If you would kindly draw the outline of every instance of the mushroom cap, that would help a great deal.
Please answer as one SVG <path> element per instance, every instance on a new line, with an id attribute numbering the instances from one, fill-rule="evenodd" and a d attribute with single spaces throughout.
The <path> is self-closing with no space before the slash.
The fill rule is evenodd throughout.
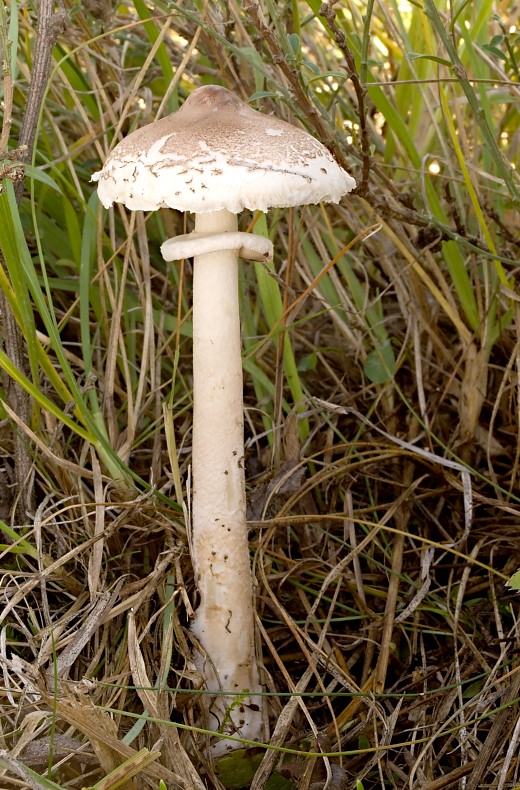
<path id="1" fill-rule="evenodd" d="M 207 213 L 226 209 L 236 214 L 245 208 L 264 211 L 271 207 L 285 207 L 322 202 L 337 202 L 356 185 L 354 179 L 341 168 L 322 144 L 306 132 L 277 118 L 255 111 L 222 86 L 205 86 L 193 91 L 178 111 L 133 132 L 119 143 L 110 154 L 101 171 L 93 174 L 92 181 L 98 181 L 98 196 L 106 208 L 118 201 L 133 210 L 154 210 L 165 207 L 198 213 Z"/>

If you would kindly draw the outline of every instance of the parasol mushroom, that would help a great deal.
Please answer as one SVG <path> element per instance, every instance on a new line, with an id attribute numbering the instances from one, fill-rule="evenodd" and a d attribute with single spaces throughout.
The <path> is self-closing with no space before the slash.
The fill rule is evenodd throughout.
<path id="1" fill-rule="evenodd" d="M 101 170 L 91 178 L 98 183 L 98 195 L 105 208 L 118 201 L 133 210 L 155 210 L 163 206 L 195 213 L 195 232 L 165 241 L 160 250 L 167 261 L 193 256 L 193 395 L 194 401 L 192 457 L 193 488 L 191 554 L 200 601 L 191 629 L 201 644 L 195 659 L 210 691 L 227 693 L 208 697 L 206 707 L 212 728 L 225 735 L 237 735 L 254 741 L 263 739 L 262 697 L 254 640 L 253 590 L 248 547 L 244 467 L 242 369 L 238 288 L 238 257 L 264 261 L 272 258 L 272 244 L 263 237 L 238 232 L 236 214 L 244 209 L 263 210 L 322 202 L 336 202 L 355 187 L 355 180 L 335 162 L 328 150 L 309 134 L 279 119 L 255 111 L 222 86 L 206 86 L 194 91 L 178 111 L 134 132 L 115 147 Z M 240 745 L 224 737 L 212 744 L 216 756 Z"/>

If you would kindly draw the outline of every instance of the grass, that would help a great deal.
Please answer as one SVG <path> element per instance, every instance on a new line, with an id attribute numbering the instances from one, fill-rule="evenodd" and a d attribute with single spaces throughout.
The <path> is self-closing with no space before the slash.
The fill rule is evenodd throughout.
<path id="1" fill-rule="evenodd" d="M 519 116 L 519 42 L 513 2 L 339 2 L 320 16 L 321 2 L 132 2 L 118 5 L 64 2 L 68 22 L 58 37 L 21 201 L 16 198 L 23 152 L 16 150 L 35 56 L 36 8 L 0 0 L 2 131 L 0 214 L 0 289 L 24 340 L 22 360 L 2 349 L 0 545 L 1 787 L 9 788 L 254 788 L 497 788 L 520 788 L 518 708 L 520 689 L 517 591 L 505 584 L 520 566 L 518 541 L 520 444 L 518 412 Z M 225 85 L 257 108 L 302 125 L 321 139 L 358 180 L 358 191 L 341 203 L 240 218 L 275 242 L 275 273 L 258 264 L 241 268 L 248 492 L 258 624 L 270 718 L 270 740 L 228 765 L 210 766 L 204 758 L 205 731 L 200 722 L 200 682 L 192 660 L 189 622 L 196 600 L 187 542 L 190 491 L 191 403 L 191 264 L 166 264 L 158 252 L 163 239 L 190 230 L 192 218 L 164 210 L 148 215 L 100 208 L 90 177 L 123 134 L 179 107 L 191 90 L 207 82 Z M 32 463 L 31 477 L 19 480 L 15 450 L 21 442 Z M 30 395 L 28 416 L 17 410 L 12 381 Z M 22 485 L 28 485 L 31 505 L 19 511 Z"/>

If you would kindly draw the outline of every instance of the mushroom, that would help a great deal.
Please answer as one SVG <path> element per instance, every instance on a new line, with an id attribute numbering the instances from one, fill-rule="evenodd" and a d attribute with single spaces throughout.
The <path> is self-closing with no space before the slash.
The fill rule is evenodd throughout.
<path id="1" fill-rule="evenodd" d="M 238 286 L 238 257 L 264 261 L 272 258 L 272 244 L 263 237 L 238 232 L 237 213 L 244 209 L 261 210 L 322 202 L 336 202 L 355 187 L 355 180 L 337 164 L 325 147 L 306 132 L 272 116 L 255 111 L 222 86 L 206 86 L 193 91 L 178 111 L 134 132 L 116 146 L 101 169 L 91 177 L 98 182 L 98 195 L 105 208 L 118 201 L 133 210 L 155 210 L 163 206 L 195 213 L 195 232 L 165 241 L 160 250 L 166 261 L 193 256 L 193 420 L 192 471 L 193 485 L 191 554 L 200 601 L 191 628 L 200 646 L 196 652 L 196 662 L 210 692 L 226 692 L 205 697 L 210 725 L 222 735 L 235 735 L 255 741 L 263 738 L 263 706 L 254 639 L 253 593 L 247 534 L 243 430 L 243 391 Z M 213 741 L 212 750 L 215 757 L 237 747 L 237 742 L 223 738 Z"/>

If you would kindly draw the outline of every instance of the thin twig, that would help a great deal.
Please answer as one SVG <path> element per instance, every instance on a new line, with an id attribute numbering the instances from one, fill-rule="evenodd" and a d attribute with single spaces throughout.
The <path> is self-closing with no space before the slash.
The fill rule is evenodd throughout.
<path id="1" fill-rule="evenodd" d="M 291 87 L 297 103 L 304 111 L 310 120 L 319 139 L 327 145 L 331 137 L 330 131 L 326 127 L 320 114 L 309 96 L 308 89 L 302 84 L 299 71 L 290 66 L 275 34 L 267 23 L 257 0 L 243 0 L 242 9 L 249 18 L 252 25 L 257 29 L 272 55 L 273 61 L 281 70 Z"/>
<path id="2" fill-rule="evenodd" d="M 52 52 L 58 36 L 65 28 L 67 16 L 65 10 L 54 11 L 55 3 L 51 0 L 40 0 L 36 40 L 31 77 L 26 106 L 20 130 L 18 145 L 27 147 L 21 154 L 22 162 L 30 162 L 33 156 L 33 152 L 42 104 L 49 80 L 52 60 Z M 16 194 L 19 201 L 23 190 L 23 181 L 16 185 Z"/>
<path id="3" fill-rule="evenodd" d="M 31 79 L 25 111 L 19 136 L 17 153 L 22 164 L 32 160 L 38 122 L 51 68 L 52 51 L 57 37 L 64 27 L 66 16 L 65 11 L 54 12 L 54 0 L 40 0 L 36 42 Z M 14 437 L 14 474 L 17 497 L 15 508 L 15 516 L 19 521 L 24 519 L 26 511 L 32 509 L 33 500 L 31 464 L 30 452 L 22 436 L 16 431 Z M 3 316 L 5 352 L 21 372 L 28 376 L 24 337 L 4 293 L 0 292 L 0 311 Z M 31 404 L 29 394 L 18 384 L 10 379 L 6 387 L 7 401 L 22 422 L 29 425 L 31 417 Z M 10 65 L 7 60 L 10 49 L 3 44 L 4 61 L 4 82 L 6 101 L 0 149 L 7 148 L 12 118 L 12 91 Z M 17 202 L 21 199 L 24 182 L 24 168 L 16 167 L 15 191 Z M 5 266 L 4 261 L 0 259 L 0 265 Z"/>
<path id="4" fill-rule="evenodd" d="M 360 136 L 362 159 L 362 175 L 361 182 L 358 186 L 358 190 L 362 195 L 367 192 L 371 166 L 370 143 L 370 138 L 366 120 L 367 113 L 366 102 L 366 80 L 358 75 L 354 55 L 348 46 L 346 37 L 342 30 L 338 27 L 335 21 L 336 14 L 333 8 L 333 3 L 329 2 L 323 3 L 319 10 L 319 14 L 324 17 L 334 37 L 335 42 L 343 54 L 348 68 L 348 77 L 352 84 L 357 100 L 357 112 L 360 128 Z M 369 25 L 367 22 L 364 43 L 365 58 L 369 37 Z M 366 17 L 369 21 L 373 0 L 368 5 Z M 364 72 L 366 77 L 366 68 Z"/>

